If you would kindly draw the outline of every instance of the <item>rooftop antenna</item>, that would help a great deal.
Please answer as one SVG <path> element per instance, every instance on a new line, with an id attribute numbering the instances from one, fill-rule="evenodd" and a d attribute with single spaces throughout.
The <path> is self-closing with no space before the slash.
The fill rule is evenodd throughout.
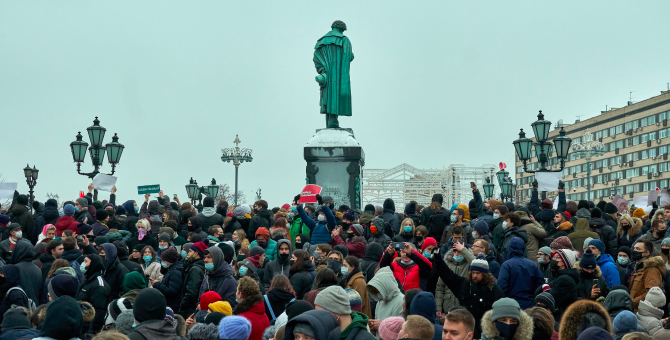
<path id="1" fill-rule="evenodd" d="M 581 121 L 581 117 L 584 115 L 577 115 L 576 118 L 577 116 L 577 121 L 576 119 L 575 124 L 580 122 Z"/>
<path id="2" fill-rule="evenodd" d="M 632 105 L 633 104 L 632 97 L 632 93 L 635 91 L 630 91 L 629 94 L 629 98 L 628 105 Z"/>

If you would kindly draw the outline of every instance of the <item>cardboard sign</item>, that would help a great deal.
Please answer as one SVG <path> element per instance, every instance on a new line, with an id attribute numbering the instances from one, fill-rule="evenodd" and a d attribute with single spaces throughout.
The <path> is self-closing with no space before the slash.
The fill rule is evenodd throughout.
<path id="1" fill-rule="evenodd" d="M 623 213 L 624 210 L 628 208 L 629 201 L 625 199 L 618 195 L 617 195 L 613 198 L 612 203 L 612 204 L 616 206 L 619 213 Z"/>
<path id="2" fill-rule="evenodd" d="M 18 186 L 18 183 L 12 183 L 2 182 L 4 183 L 0 183 L 0 199 L 13 199 L 13 197 L 14 193 Z"/>
<path id="3" fill-rule="evenodd" d="M 298 202 L 299 204 L 306 203 L 317 203 L 316 195 L 320 194 L 321 190 L 323 189 L 319 186 L 310 184 L 305 186 L 300 195 L 300 198 Z"/>
<path id="4" fill-rule="evenodd" d="M 670 204 L 670 195 L 667 190 L 668 189 L 663 189 L 660 194 L 661 197 L 660 204 L 661 207 L 667 205 L 665 204 Z"/>
<path id="5" fill-rule="evenodd" d="M 659 195 L 660 191 L 661 190 L 655 190 L 659 188 L 657 188 L 648 191 L 648 195 L 647 197 L 648 199 L 647 204 L 648 206 L 652 206 L 652 204 L 657 202 L 657 199 Z"/>
<path id="6" fill-rule="evenodd" d="M 559 182 L 562 177 L 562 172 L 535 172 L 535 178 L 538 183 L 538 191 L 557 191 Z"/>
<path id="7" fill-rule="evenodd" d="M 155 193 L 159 193 L 161 189 L 160 190 L 160 185 L 146 185 L 144 186 L 138 186 L 138 194 L 141 195 Z"/>
<path id="8" fill-rule="evenodd" d="M 94 185 L 94 189 L 96 189 L 102 191 L 111 191 L 112 187 L 115 186 L 115 185 L 117 181 L 117 177 L 105 174 L 99 173 L 93 178 L 92 182 Z"/>

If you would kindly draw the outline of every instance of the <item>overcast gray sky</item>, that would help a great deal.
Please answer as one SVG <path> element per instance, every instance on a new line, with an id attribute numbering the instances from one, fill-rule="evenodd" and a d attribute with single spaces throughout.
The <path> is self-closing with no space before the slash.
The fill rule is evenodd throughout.
<path id="1" fill-rule="evenodd" d="M 315 41 L 329 30 L 335 19 L 346 22 L 355 57 L 351 67 L 353 117 L 341 118 L 341 127 L 352 127 L 365 152 L 367 168 L 389 168 L 405 162 L 419 168 L 434 168 L 456 163 L 472 166 L 503 161 L 513 165 L 513 142 L 520 127 L 528 130 L 540 108 L 552 122 L 562 118 L 567 123 L 596 115 L 607 106 L 624 106 L 631 90 L 635 101 L 659 94 L 670 80 L 670 46 L 668 42 L 670 1 L 590 1 L 586 2 L 490 1 L 283 1 L 279 2 L 177 1 L 1 1 L 0 6 L 0 110 L 3 150 L 0 171 L 8 182 L 19 182 L 19 191 L 28 191 L 21 169 L 28 163 L 41 169 L 36 191 L 37 200 L 44 201 L 47 191 L 71 200 L 89 181 L 76 173 L 69 146 L 78 131 L 85 131 L 97 114 L 107 131 L 106 143 L 116 131 L 126 148 L 118 168 L 119 201 L 138 198 L 136 185 L 159 184 L 169 194 L 177 193 L 186 200 L 185 186 L 191 176 L 204 185 L 213 177 L 223 183 L 234 184 L 234 166 L 220 161 L 220 149 L 231 147 L 237 133 L 243 146 L 253 149 L 254 162 L 240 166 L 240 188 L 251 198 L 258 187 L 272 207 L 288 202 L 304 186 L 305 170 L 302 147 L 317 129 L 325 126 L 325 118 L 319 114 L 318 93 L 312 57 Z M 82 170 L 91 171 L 88 156 Z"/>

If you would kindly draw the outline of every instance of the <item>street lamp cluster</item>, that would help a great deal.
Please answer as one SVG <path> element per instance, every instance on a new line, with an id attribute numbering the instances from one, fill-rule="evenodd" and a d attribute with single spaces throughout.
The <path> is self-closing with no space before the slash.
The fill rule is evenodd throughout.
<path id="1" fill-rule="evenodd" d="M 236 145 L 234 148 L 230 148 L 222 149 L 222 153 L 221 160 L 224 162 L 232 162 L 235 167 L 235 183 L 234 204 L 237 205 L 238 195 L 238 169 L 240 164 L 244 162 L 251 162 L 253 159 L 251 155 L 253 150 L 244 148 L 242 149 L 239 148 L 240 141 L 237 135 L 234 141 Z"/>
<path id="2" fill-rule="evenodd" d="M 34 165 L 32 169 L 28 164 L 23 170 L 24 170 L 24 174 L 26 178 L 27 185 L 29 186 L 29 196 L 30 206 L 31 208 L 34 201 L 34 199 L 33 190 L 36 184 L 36 181 L 38 177 L 38 173 L 39 171 Z"/>
<path id="3" fill-rule="evenodd" d="M 551 126 L 551 122 L 544 119 L 544 115 L 539 110 L 538 120 L 531 124 L 537 142 L 535 142 L 526 137 L 522 128 L 519 134 L 519 138 L 513 142 L 517 156 L 523 163 L 523 170 L 528 173 L 545 172 L 561 172 L 565 166 L 565 162 L 568 156 L 570 146 L 572 142 L 570 138 L 565 136 L 565 132 L 562 126 L 558 136 L 553 138 L 553 143 L 548 140 L 548 136 Z M 531 159 L 531 150 L 534 146 L 541 169 L 534 171 L 527 170 L 527 161 Z M 560 170 L 548 170 L 547 165 L 552 154 L 552 150 L 556 151 L 557 156 L 560 166 Z M 542 199 L 546 199 L 546 191 L 542 191 Z"/>
<path id="4" fill-rule="evenodd" d="M 516 187 L 512 180 L 509 176 L 509 172 L 502 168 L 496 173 L 497 180 L 499 185 L 501 189 L 501 194 L 500 199 L 504 202 L 513 199 Z M 489 199 L 493 197 L 493 193 L 495 185 L 491 181 L 491 177 L 486 177 L 486 182 L 483 186 L 485 196 Z"/>
<path id="5" fill-rule="evenodd" d="M 191 200 L 192 205 L 195 205 L 196 200 L 199 200 L 198 211 L 202 210 L 201 203 L 202 205 L 202 196 L 203 194 L 210 197 L 215 198 L 218 193 L 219 187 L 216 183 L 216 181 L 213 177 L 210 186 L 205 186 L 199 187 L 196 180 L 191 177 L 189 184 L 184 187 L 186 187 L 187 195 Z"/>

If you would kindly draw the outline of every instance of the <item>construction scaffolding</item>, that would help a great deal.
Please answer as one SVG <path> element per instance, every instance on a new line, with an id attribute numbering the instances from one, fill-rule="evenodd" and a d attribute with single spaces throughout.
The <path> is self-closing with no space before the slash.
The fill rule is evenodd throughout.
<path id="1" fill-rule="evenodd" d="M 392 198 L 396 206 L 396 211 L 403 211 L 405 205 L 411 201 L 416 201 L 419 205 L 429 206 L 432 196 L 437 193 L 443 194 L 444 200 L 443 206 L 448 207 L 455 203 L 467 204 L 473 197 L 469 182 L 475 182 L 483 196 L 483 186 L 486 177 L 490 177 L 495 186 L 494 197 L 499 196 L 499 190 L 495 176 L 496 167 L 492 164 L 485 164 L 479 167 L 467 167 L 461 164 L 454 164 L 442 169 L 419 169 L 404 163 L 391 169 L 364 169 L 362 181 L 362 194 L 364 204 L 382 204 L 386 198 Z"/>

